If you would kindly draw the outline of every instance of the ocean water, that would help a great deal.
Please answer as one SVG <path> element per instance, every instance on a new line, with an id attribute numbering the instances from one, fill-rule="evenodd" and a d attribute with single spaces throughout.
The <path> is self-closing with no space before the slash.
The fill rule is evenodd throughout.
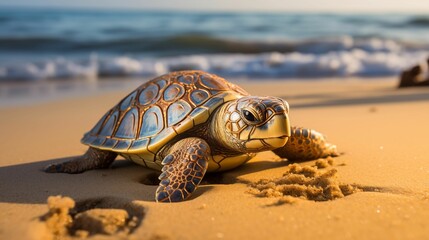
<path id="1" fill-rule="evenodd" d="M 306 78 L 340 76 L 361 76 L 368 77 L 397 75 L 404 69 L 421 61 L 429 56 L 429 15 L 395 14 L 350 14 L 270 13 L 220 13 L 121 11 L 93 10 L 29 9 L 0 8 L 0 81 L 34 81 L 48 79 L 87 78 L 98 78 L 118 76 L 148 76 L 159 75 L 169 71 L 187 69 L 200 69 L 225 76 L 255 78 Z"/>

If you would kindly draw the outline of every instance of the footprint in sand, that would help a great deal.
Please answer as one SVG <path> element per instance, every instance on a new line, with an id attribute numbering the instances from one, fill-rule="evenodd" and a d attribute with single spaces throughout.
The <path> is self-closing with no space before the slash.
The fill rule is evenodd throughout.
<path id="1" fill-rule="evenodd" d="M 207 173 L 202 180 L 200 184 L 203 185 L 212 185 L 210 184 L 225 185 L 233 184 L 239 182 L 241 182 L 242 181 L 233 176 L 228 175 L 224 173 L 220 172 L 221 173 Z M 153 186 L 158 186 L 160 182 L 158 178 L 160 172 L 149 172 L 140 177 L 137 181 L 140 183 L 144 185 Z"/>

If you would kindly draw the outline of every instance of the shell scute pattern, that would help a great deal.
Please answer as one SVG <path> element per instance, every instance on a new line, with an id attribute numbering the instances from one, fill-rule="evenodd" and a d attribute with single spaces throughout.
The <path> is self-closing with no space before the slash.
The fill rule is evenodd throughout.
<path id="1" fill-rule="evenodd" d="M 205 90 L 199 89 L 194 89 L 190 94 L 190 100 L 197 106 L 201 104 L 206 100 L 209 98 L 210 94 Z"/>
<path id="2" fill-rule="evenodd" d="M 147 146 L 149 142 L 148 138 L 144 138 L 139 140 L 133 141 L 131 148 L 130 146 L 130 149 L 145 149 Z"/>
<path id="3" fill-rule="evenodd" d="M 133 139 L 135 138 L 138 127 L 138 125 L 137 127 L 139 117 L 139 113 L 137 108 L 132 108 L 131 110 L 127 111 L 123 118 L 122 119 L 120 124 L 115 134 L 115 137 L 122 138 Z"/>
<path id="4" fill-rule="evenodd" d="M 210 74 L 204 74 L 200 76 L 201 83 L 202 85 L 207 88 L 213 90 L 225 90 L 229 89 L 229 88 L 228 84 L 224 81 L 216 81 L 216 79 Z"/>
<path id="5" fill-rule="evenodd" d="M 159 86 L 156 84 L 152 84 L 154 83 L 150 84 L 140 93 L 139 100 L 140 104 L 144 106 L 144 105 L 148 105 L 153 103 L 157 100 L 157 96 L 159 96 Z"/>
<path id="6" fill-rule="evenodd" d="M 114 147 L 113 149 L 118 150 L 126 150 L 131 146 L 132 142 L 129 140 L 120 140 L 122 141 L 118 141 L 118 142 Z"/>
<path id="7" fill-rule="evenodd" d="M 184 119 L 191 111 L 192 109 L 190 105 L 186 101 L 182 100 L 178 100 L 169 106 L 167 110 L 167 119 L 168 125 L 169 127 L 174 125 L 178 123 Z"/>
<path id="8" fill-rule="evenodd" d="M 220 97 L 214 97 L 210 99 L 203 105 L 206 106 L 210 111 L 210 113 L 219 106 L 223 104 L 221 103 L 224 103 L 224 99 Z"/>
<path id="9" fill-rule="evenodd" d="M 205 107 L 198 107 L 191 112 L 190 116 L 193 120 L 195 124 L 196 125 L 204 122 L 209 118 L 210 114 L 209 109 Z"/>
<path id="10" fill-rule="evenodd" d="M 153 157 L 160 148 L 177 135 L 187 131 L 198 124 L 204 123 L 215 109 L 225 102 L 248 95 L 245 91 L 238 87 L 217 76 L 198 71 L 183 71 L 164 75 L 143 84 L 128 95 L 104 115 L 91 131 L 85 134 L 81 142 L 96 148 L 131 154 L 139 154 L 143 156 Z"/>
<path id="11" fill-rule="evenodd" d="M 156 83 L 159 87 L 161 90 L 165 88 L 168 84 L 168 81 L 166 79 L 160 78 L 162 79 L 158 79 L 156 82 Z"/>
<path id="12" fill-rule="evenodd" d="M 98 131 L 99 133 L 101 126 L 102 128 L 104 121 L 105 123 L 106 117 L 107 119 L 110 115 L 111 111 L 108 111 L 97 123 L 94 127 L 90 132 L 90 134 L 98 134 Z"/>
<path id="13" fill-rule="evenodd" d="M 194 122 L 194 120 L 189 116 L 184 119 L 184 120 L 173 126 L 174 131 L 178 134 L 182 133 L 191 128 L 195 125 Z"/>
<path id="14" fill-rule="evenodd" d="M 185 92 L 185 90 L 183 86 L 179 84 L 175 83 L 173 83 L 166 88 L 164 92 L 164 97 L 163 95 L 164 100 L 168 102 L 172 102 L 182 97 Z"/>
<path id="15" fill-rule="evenodd" d="M 119 113 L 120 112 L 116 111 L 114 113 L 109 116 L 107 121 L 105 125 L 102 128 L 100 134 L 99 132 L 99 136 L 111 136 L 113 133 L 115 126 L 117 123 Z"/>
<path id="16" fill-rule="evenodd" d="M 163 143 L 165 140 L 166 139 L 172 139 L 176 134 L 173 128 L 167 128 L 163 130 L 163 131 L 151 138 L 150 143 L 150 144 L 148 147 L 148 151 L 155 153 L 159 150 L 158 149 L 164 145 Z"/>
<path id="17" fill-rule="evenodd" d="M 117 145 L 118 140 L 108 138 L 103 144 L 103 146 L 107 147 L 112 148 Z"/>
<path id="18" fill-rule="evenodd" d="M 102 145 L 104 143 L 105 139 L 100 137 L 96 138 L 95 139 L 92 143 L 92 144 L 97 145 Z"/>
<path id="19" fill-rule="evenodd" d="M 123 111 L 124 111 L 129 108 L 131 104 L 134 100 L 137 94 L 137 91 L 135 91 L 130 94 L 121 102 L 120 106 L 120 110 Z"/>
<path id="20" fill-rule="evenodd" d="M 156 106 L 153 106 L 144 112 L 142 120 L 142 126 L 140 132 L 140 138 L 142 138 L 152 136 L 158 133 L 164 128 L 164 124 L 163 113 L 160 107 Z"/>
<path id="21" fill-rule="evenodd" d="M 197 78 L 193 75 L 182 75 L 177 78 L 178 80 L 178 82 L 189 85 L 192 84 L 194 84 L 194 79 L 195 79 Z"/>

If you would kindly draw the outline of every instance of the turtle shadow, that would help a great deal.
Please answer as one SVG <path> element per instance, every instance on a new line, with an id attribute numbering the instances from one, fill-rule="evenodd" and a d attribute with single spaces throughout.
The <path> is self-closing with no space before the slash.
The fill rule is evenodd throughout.
<path id="1" fill-rule="evenodd" d="M 242 165 L 234 169 L 224 172 L 216 173 L 212 173 L 204 178 L 208 177 L 206 184 L 231 184 L 240 183 L 249 184 L 251 181 L 247 179 L 246 175 L 263 171 L 271 169 L 287 167 L 289 165 L 294 163 L 286 160 L 278 161 L 259 160 L 252 162 L 252 161 Z"/>
<path id="2" fill-rule="evenodd" d="M 103 198 L 107 196 L 114 196 L 119 198 L 149 202 L 155 202 L 154 194 L 158 185 L 143 184 L 137 180 L 147 175 L 158 176 L 159 172 L 142 167 L 127 160 L 120 159 L 115 161 L 110 168 L 89 171 L 77 174 L 53 173 L 47 173 L 42 170 L 49 164 L 67 161 L 75 157 L 68 157 L 42 161 L 0 167 L 0 202 L 10 203 L 37 204 L 44 204 L 49 196 L 60 195 L 70 197 L 79 201 L 80 200 L 96 198 Z M 213 188 L 210 186 L 201 186 L 192 196 L 190 200 L 194 199 Z"/>
<path id="3" fill-rule="evenodd" d="M 44 173 L 43 168 L 50 164 L 69 160 L 73 157 L 67 157 L 43 161 L 0 167 L 0 202 L 17 203 L 29 203 L 38 204 L 45 203 L 48 197 L 54 195 L 68 196 L 77 200 L 97 197 L 112 196 L 135 200 L 154 202 L 154 193 L 156 190 L 156 186 L 145 186 L 132 180 L 138 178 L 142 173 L 149 170 L 138 166 L 127 160 L 116 160 L 109 169 L 93 170 L 78 174 L 50 173 Z"/>
<path id="4" fill-rule="evenodd" d="M 226 185 L 238 183 L 248 183 L 248 181 L 241 176 L 253 173 L 266 170 L 275 168 L 288 166 L 292 162 L 284 161 L 272 161 L 258 160 L 260 161 L 250 162 L 242 165 L 234 169 L 228 171 L 220 172 L 212 172 L 206 173 L 200 184 L 198 190 L 199 192 L 202 186 L 219 185 Z M 149 171 L 145 171 L 137 181 L 144 185 L 154 186 L 158 186 L 160 181 L 158 178 L 160 172 L 152 170 L 147 170 Z M 196 195 L 194 193 L 192 196 Z"/>
<path id="5" fill-rule="evenodd" d="M 142 167 L 127 160 L 121 159 L 115 161 L 110 168 L 106 169 L 93 170 L 78 174 L 50 173 L 46 173 L 42 170 L 49 164 L 67 161 L 75 157 L 67 157 L 29 163 L 0 167 L 0 202 L 15 203 L 27 203 L 40 204 L 45 203 L 49 196 L 57 195 L 68 196 L 76 200 L 98 197 L 110 196 L 150 202 L 154 202 L 154 195 L 159 182 L 158 177 L 160 172 Z M 260 161 L 250 162 L 230 171 L 215 173 L 208 173 L 204 178 L 200 186 L 190 199 L 194 199 L 212 189 L 214 185 L 226 184 L 245 183 L 241 176 L 256 172 L 274 168 L 287 166 L 290 163 L 286 161 L 274 161 L 258 160 Z"/>

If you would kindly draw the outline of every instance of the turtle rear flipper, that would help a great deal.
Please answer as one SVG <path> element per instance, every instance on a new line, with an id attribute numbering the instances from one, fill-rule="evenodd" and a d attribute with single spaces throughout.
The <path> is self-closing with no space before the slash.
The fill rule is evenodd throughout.
<path id="1" fill-rule="evenodd" d="M 68 161 L 61 163 L 48 165 L 44 170 L 48 173 L 70 173 L 72 174 L 77 173 L 81 173 L 87 170 L 106 168 L 108 168 L 115 159 L 118 154 L 110 151 L 106 151 L 90 147 L 84 155 L 80 156 Z"/>
<path id="2" fill-rule="evenodd" d="M 297 161 L 314 160 L 319 158 L 323 158 L 331 156 L 334 157 L 339 155 L 336 146 L 327 142 L 324 136 L 320 133 L 312 129 L 293 127 L 291 132 L 291 136 L 284 147 L 273 150 L 274 153 L 283 158 L 286 158 L 290 161 Z"/>
<path id="3" fill-rule="evenodd" d="M 168 151 L 162 162 L 163 165 L 162 172 L 159 178 L 161 181 L 156 192 L 156 202 L 177 202 L 185 200 L 187 198 L 193 193 L 200 183 L 206 172 L 208 167 L 208 160 L 210 153 L 209 145 L 202 139 L 198 138 L 186 138 L 174 144 Z"/>

